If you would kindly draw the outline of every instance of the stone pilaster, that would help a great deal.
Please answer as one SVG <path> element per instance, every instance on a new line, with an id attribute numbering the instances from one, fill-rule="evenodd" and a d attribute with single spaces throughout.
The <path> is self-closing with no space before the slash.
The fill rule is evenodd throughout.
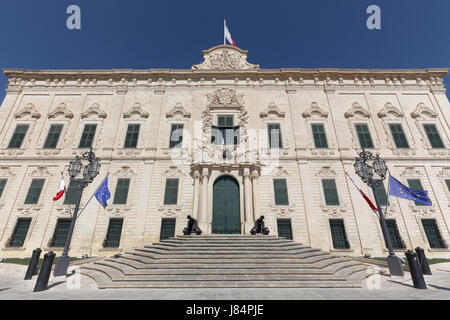
<path id="1" fill-rule="evenodd" d="M 200 171 L 196 170 L 193 175 L 194 181 L 194 186 L 193 201 L 192 216 L 196 219 L 198 220 L 199 213 L 200 193 L 200 188 L 201 176 Z"/>
<path id="2" fill-rule="evenodd" d="M 253 210 L 253 219 L 252 224 L 255 220 L 261 216 L 261 215 L 259 207 L 259 188 L 258 183 L 259 173 L 257 170 L 253 170 L 252 175 L 251 173 L 252 183 L 252 190 Z"/>
<path id="3" fill-rule="evenodd" d="M 250 169 L 248 168 L 244 168 L 243 181 L 244 179 L 244 200 L 245 220 L 244 233 L 247 234 L 249 233 L 254 224 L 253 216 L 252 195 L 252 186 L 250 178 Z"/>
<path id="4" fill-rule="evenodd" d="M 201 206 L 201 210 L 200 215 L 198 220 L 199 226 L 205 234 L 208 233 L 208 222 L 207 218 L 208 210 L 208 187 L 209 177 L 210 173 L 208 168 L 203 168 L 202 173 L 202 187 L 201 202 L 202 200 Z"/>

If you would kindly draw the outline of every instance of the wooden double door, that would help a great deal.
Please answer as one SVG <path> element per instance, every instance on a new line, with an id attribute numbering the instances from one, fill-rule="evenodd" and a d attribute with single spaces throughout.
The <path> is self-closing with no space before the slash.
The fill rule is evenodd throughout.
<path id="1" fill-rule="evenodd" d="M 240 201 L 239 183 L 231 176 L 221 176 L 215 182 L 213 188 L 213 210 L 212 229 L 212 233 L 219 234 L 241 234 Z"/>

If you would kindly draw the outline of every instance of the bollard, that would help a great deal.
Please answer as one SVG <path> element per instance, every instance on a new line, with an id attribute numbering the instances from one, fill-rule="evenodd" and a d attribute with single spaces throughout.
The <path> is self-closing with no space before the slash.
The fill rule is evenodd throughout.
<path id="1" fill-rule="evenodd" d="M 38 274 L 39 266 L 39 258 L 42 251 L 40 248 L 35 248 L 37 249 L 33 250 L 32 256 L 30 260 L 29 266 L 28 266 L 24 280 L 31 280 L 33 276 Z"/>
<path id="2" fill-rule="evenodd" d="M 423 274 L 426 275 L 432 275 L 431 270 L 430 268 L 424 252 L 424 249 L 419 247 L 418 246 L 415 250 L 417 254 L 418 260 Z"/>
<path id="3" fill-rule="evenodd" d="M 417 257 L 417 256 L 413 251 L 409 250 L 404 253 L 407 258 L 410 271 L 414 287 L 414 288 L 421 289 L 427 289 L 426 283 L 423 276 Z"/>
<path id="4" fill-rule="evenodd" d="M 52 267 L 53 261 L 55 257 L 55 253 L 51 251 L 44 255 L 44 260 L 40 271 L 34 288 L 33 292 L 37 292 L 42 291 L 47 289 L 47 287 Z"/>

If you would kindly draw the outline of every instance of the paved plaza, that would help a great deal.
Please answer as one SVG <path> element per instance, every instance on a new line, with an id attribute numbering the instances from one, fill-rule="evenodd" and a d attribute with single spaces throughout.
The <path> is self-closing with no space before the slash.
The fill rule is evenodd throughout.
<path id="1" fill-rule="evenodd" d="M 223 289 L 97 289 L 95 282 L 89 278 L 77 273 L 67 278 L 63 277 L 51 278 L 48 290 L 37 293 L 32 292 L 37 276 L 28 281 L 22 280 L 26 271 L 26 266 L 0 263 L 0 299 L 22 299 L 26 300 L 35 299 L 68 300 L 125 300 L 129 299 L 150 300 L 317 300 L 339 299 L 348 300 L 368 300 L 419 299 L 450 300 L 450 263 L 435 264 L 431 266 L 433 276 L 424 276 L 428 286 L 428 290 L 421 290 L 413 288 L 410 274 L 406 272 L 404 277 L 389 277 L 383 274 L 387 271 L 382 268 L 381 275 L 370 276 L 368 281 L 365 281 L 361 289 L 346 288 L 342 289 L 337 288 L 329 289 L 284 288 L 272 289 L 256 288 L 246 289 L 239 288 Z M 77 267 L 71 267 L 70 271 Z"/>

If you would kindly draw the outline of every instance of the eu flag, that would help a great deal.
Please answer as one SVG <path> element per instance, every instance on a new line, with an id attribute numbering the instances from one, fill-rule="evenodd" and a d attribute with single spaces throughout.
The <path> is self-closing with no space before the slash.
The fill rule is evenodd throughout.
<path id="1" fill-rule="evenodd" d="M 107 204 L 107 201 L 111 196 L 110 192 L 108 188 L 108 176 L 107 176 L 100 186 L 95 194 L 95 196 L 98 201 L 103 207 L 104 208 L 106 208 Z"/>
<path id="2" fill-rule="evenodd" d="M 431 206 L 432 202 L 428 196 L 428 191 L 422 190 L 415 190 L 408 187 L 404 185 L 396 179 L 390 175 L 389 182 L 389 194 L 398 197 L 419 202 Z"/>

